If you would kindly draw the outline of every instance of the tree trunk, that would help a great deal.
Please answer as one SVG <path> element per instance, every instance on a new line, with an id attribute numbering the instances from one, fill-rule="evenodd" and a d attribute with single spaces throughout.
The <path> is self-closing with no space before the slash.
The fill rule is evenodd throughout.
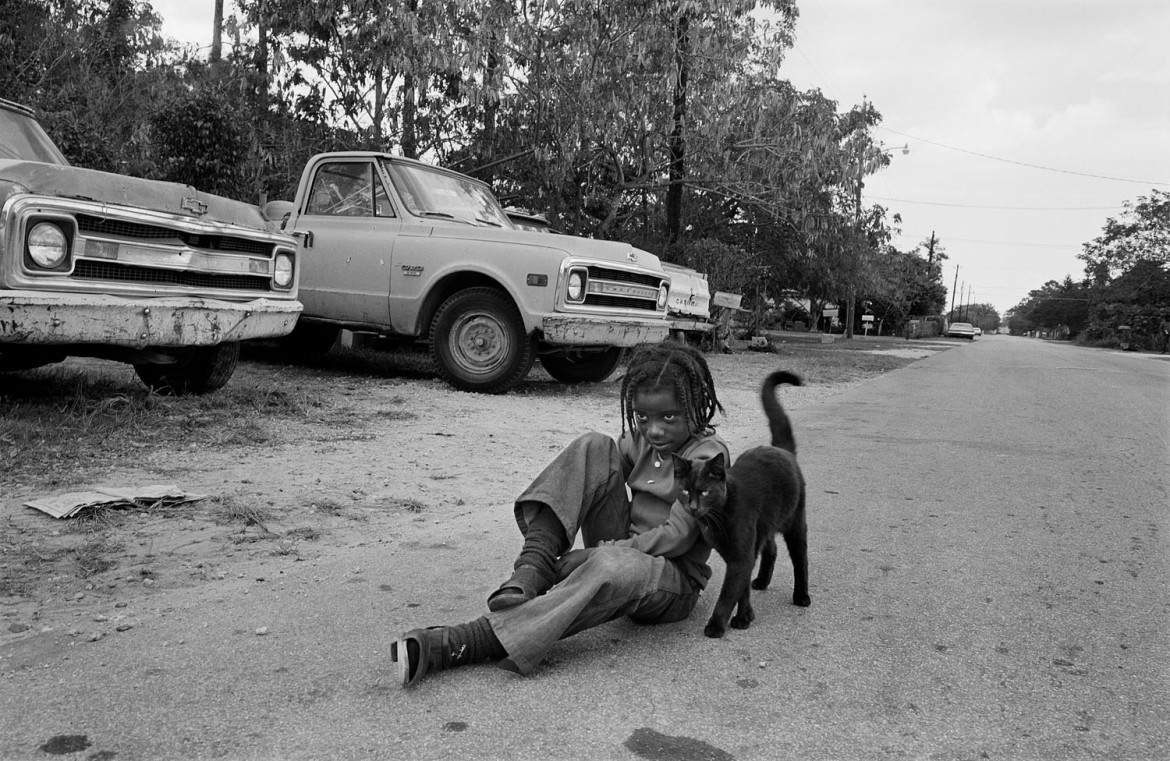
<path id="1" fill-rule="evenodd" d="M 405 73 L 403 77 L 402 94 L 402 125 L 401 148 L 405 157 L 414 159 L 418 157 L 418 143 L 416 126 L 417 116 L 417 100 L 414 73 Z"/>
<path id="2" fill-rule="evenodd" d="M 402 153 L 405 157 L 414 159 L 418 158 L 417 116 L 417 97 L 415 76 L 413 72 L 403 73 L 401 124 L 402 129 L 401 142 Z M 410 0 L 408 9 L 411 14 L 418 14 L 418 0 Z"/>
<path id="3" fill-rule="evenodd" d="M 224 4 L 224 0 L 215 0 L 213 20 L 213 33 L 211 47 L 209 55 L 209 63 L 214 64 L 220 61 L 222 57 L 222 33 Z"/>
<path id="4" fill-rule="evenodd" d="M 484 124 L 479 152 L 480 166 L 487 165 L 489 168 L 477 177 L 489 185 L 492 184 L 495 172 L 490 166 L 494 159 L 494 150 L 499 103 L 499 98 L 488 98 L 485 103 L 483 116 Z M 484 78 L 484 88 L 492 88 L 498 75 L 499 61 L 496 51 L 498 41 L 494 32 L 491 37 L 491 46 L 488 53 Z"/>
<path id="5" fill-rule="evenodd" d="M 675 32 L 675 60 L 677 71 L 673 102 L 673 127 L 668 143 L 670 161 L 668 173 L 669 181 L 666 200 L 666 223 L 668 240 L 673 243 L 678 241 L 682 225 L 682 202 L 685 173 L 685 121 L 687 101 L 688 60 L 689 36 L 689 18 L 684 12 L 678 20 Z"/>
<path id="6" fill-rule="evenodd" d="M 259 77 L 260 84 L 258 88 L 257 99 L 262 119 L 266 120 L 269 101 L 268 41 L 268 23 L 266 13 L 266 0 L 259 0 L 257 19 L 258 41 L 255 59 L 255 68 Z M 216 0 L 222 12 L 222 0 Z"/>
<path id="7" fill-rule="evenodd" d="M 380 63 L 375 73 L 373 114 L 372 119 L 372 142 L 375 148 L 381 150 L 384 146 L 383 137 L 384 133 L 383 129 L 385 113 L 386 91 L 384 72 Z"/>

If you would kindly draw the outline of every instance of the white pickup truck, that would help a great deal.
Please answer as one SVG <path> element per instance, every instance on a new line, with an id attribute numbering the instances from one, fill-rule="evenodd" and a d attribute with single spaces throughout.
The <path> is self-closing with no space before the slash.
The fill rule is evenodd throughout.
<path id="1" fill-rule="evenodd" d="M 569 383 L 603 380 L 618 366 L 626 347 L 662 340 L 668 336 L 667 303 L 670 281 L 656 256 L 623 243 L 537 233 L 516 227 L 485 184 L 461 173 L 376 151 L 317 154 L 306 164 L 294 202 L 274 201 L 265 206 L 266 215 L 300 240 L 302 269 L 299 294 L 305 310 L 285 344 L 309 353 L 329 349 L 342 329 L 427 342 L 441 376 L 458 390 L 505 393 L 525 378 L 537 357 L 554 379 Z"/>
<path id="2" fill-rule="evenodd" d="M 71 167 L 28 109 L 0 98 L 0 371 L 20 371 L 60 361 L 69 356 L 89 356 L 131 363 L 140 379 L 154 391 L 167 394 L 206 393 L 222 387 L 234 373 L 242 340 L 286 335 L 295 325 L 301 306 L 297 300 L 297 243 L 265 219 L 257 207 L 195 190 L 188 186 Z"/>

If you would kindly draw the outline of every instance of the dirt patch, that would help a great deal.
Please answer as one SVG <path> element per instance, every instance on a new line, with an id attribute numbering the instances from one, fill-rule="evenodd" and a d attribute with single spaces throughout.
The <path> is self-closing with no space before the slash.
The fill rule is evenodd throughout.
<path id="1" fill-rule="evenodd" d="M 513 393 L 499 397 L 450 390 L 418 354 L 336 355 L 314 365 L 289 366 L 260 351 L 250 351 L 225 393 L 196 402 L 165 403 L 147 396 L 130 369 L 113 363 L 73 360 L 41 377 L 0 375 L 0 448 L 10 466 L 0 478 L 0 644 L 47 632 L 94 640 L 135 622 L 119 614 L 133 601 L 167 591 L 167 605 L 182 605 L 182 590 L 240 579 L 273 579 L 286 564 L 337 553 L 384 535 L 417 542 L 442 542 L 444 526 L 473 512 L 505 506 L 557 451 L 584 430 L 598 430 L 616 436 L 621 430 L 616 377 L 604 383 L 565 387 L 537 368 Z M 733 452 L 767 439 L 757 397 L 760 378 L 781 366 L 805 377 L 807 386 L 782 389 L 782 402 L 793 411 L 913 360 L 899 353 L 869 354 L 900 345 L 869 340 L 845 347 L 809 343 L 762 352 L 739 351 L 708 356 L 727 415 L 718 423 Z M 101 511 L 61 521 L 23 506 L 27 499 L 102 486 L 135 486 L 168 483 L 209 498 L 169 508 Z M 18 413 L 37 403 L 48 425 L 56 409 L 72 405 L 80 411 L 54 425 L 75 425 L 79 432 L 40 444 Z M 74 392 L 46 400 L 36 396 L 50 381 L 68 386 L 100 376 L 102 393 Z"/>

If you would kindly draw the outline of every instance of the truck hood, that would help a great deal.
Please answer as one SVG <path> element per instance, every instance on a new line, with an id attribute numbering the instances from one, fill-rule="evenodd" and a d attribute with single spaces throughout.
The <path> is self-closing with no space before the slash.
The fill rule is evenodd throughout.
<path id="1" fill-rule="evenodd" d="M 588 258 L 635 266 L 652 271 L 662 271 L 660 260 L 656 255 L 622 242 L 600 240 L 567 235 L 532 232 L 453 224 L 434 226 L 431 236 L 464 240 L 495 241 L 524 246 L 542 248 L 554 253 L 559 257 L 566 255 Z"/>
<path id="2" fill-rule="evenodd" d="M 200 191 L 189 185 L 151 180 L 63 165 L 14 160 L 0 160 L 0 182 L 11 183 L 32 193 L 67 198 L 73 198 L 140 209 L 146 209 L 190 218 L 194 221 L 223 223 L 271 232 L 277 229 L 264 218 L 258 207 Z"/>

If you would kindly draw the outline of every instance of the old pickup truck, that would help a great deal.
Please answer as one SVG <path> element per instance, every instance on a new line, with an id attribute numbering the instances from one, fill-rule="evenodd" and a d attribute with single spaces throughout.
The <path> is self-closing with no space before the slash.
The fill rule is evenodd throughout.
<path id="1" fill-rule="evenodd" d="M 263 217 L 258 207 L 197 191 L 188 186 L 71 167 L 28 109 L 0 99 L 0 371 L 26 370 L 79 355 L 132 363 L 139 378 L 154 391 L 167 394 L 206 393 L 222 387 L 234 373 L 242 340 L 286 335 L 293 328 L 302 306 L 297 300 L 297 242 Z"/>
<path id="2" fill-rule="evenodd" d="M 599 381 L 612 374 L 627 347 L 661 340 L 668 335 L 667 298 L 670 281 L 656 256 L 625 244 L 519 230 L 485 184 L 468 176 L 421 162 L 375 151 L 318 154 L 306 164 L 294 202 L 274 201 L 264 207 L 270 219 L 282 221 L 283 230 L 300 239 L 302 268 L 299 294 L 305 310 L 285 344 L 304 353 L 329 349 L 342 329 L 427 343 L 441 376 L 456 389 L 489 393 L 506 393 L 526 376 L 537 357 L 552 377 L 566 383 Z"/>

